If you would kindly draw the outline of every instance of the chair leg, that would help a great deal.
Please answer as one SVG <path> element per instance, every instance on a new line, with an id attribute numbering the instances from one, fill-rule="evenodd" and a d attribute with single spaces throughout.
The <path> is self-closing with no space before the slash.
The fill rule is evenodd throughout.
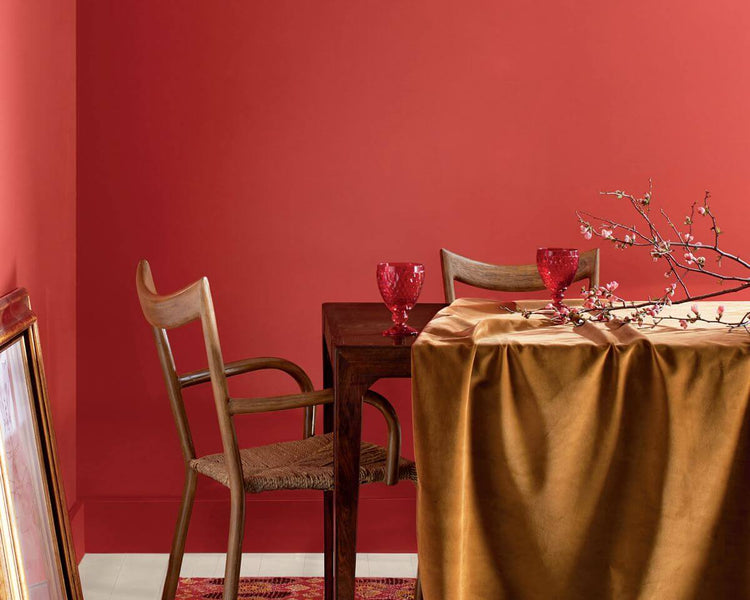
<path id="1" fill-rule="evenodd" d="M 186 471 L 186 478 L 181 505 L 171 548 L 166 577 L 163 589 L 162 600 L 174 600 L 179 581 L 179 576 L 183 558 L 186 538 L 194 501 L 197 481 L 197 473 L 188 467 Z"/>
<path id="2" fill-rule="evenodd" d="M 333 537 L 333 491 L 324 491 L 324 572 L 325 600 L 333 600 L 333 562 L 334 558 Z"/>
<path id="3" fill-rule="evenodd" d="M 242 544 L 244 531 L 245 511 L 245 493 L 243 488 L 234 488 L 230 490 L 231 496 L 230 531 L 225 571 L 223 600 L 237 600 L 238 594 L 240 566 L 242 555 Z"/>
<path id="4" fill-rule="evenodd" d="M 423 600 L 421 581 L 420 573 L 418 568 L 417 572 L 417 576 L 415 585 L 414 600 Z"/>

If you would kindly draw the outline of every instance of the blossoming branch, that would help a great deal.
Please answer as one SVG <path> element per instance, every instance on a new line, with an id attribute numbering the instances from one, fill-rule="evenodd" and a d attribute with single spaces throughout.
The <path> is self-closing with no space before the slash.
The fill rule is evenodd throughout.
<path id="1" fill-rule="evenodd" d="M 715 314 L 709 316 L 701 314 L 698 302 L 750 288 L 750 263 L 720 246 L 722 231 L 710 204 L 710 195 L 707 191 L 702 200 L 694 202 L 679 225 L 661 208 L 658 213 L 666 233 L 658 227 L 653 217 L 653 188 L 650 180 L 648 191 L 641 197 L 622 191 L 601 192 L 602 195 L 629 202 L 639 218 L 638 224 L 629 225 L 581 211 L 577 211 L 581 233 L 585 239 L 600 238 L 623 250 L 640 247 L 648 249 L 653 262 L 662 262 L 665 267 L 664 275 L 670 282 L 661 294 L 640 303 L 627 302 L 615 294 L 618 283 L 612 282 L 604 286 L 583 290 L 584 302 L 581 308 L 562 307 L 559 311 L 550 305 L 546 309 L 553 310 L 556 321 L 580 324 L 588 320 L 605 321 L 617 320 L 627 323 L 656 325 L 663 320 L 677 320 L 683 329 L 696 322 L 723 323 L 732 328 L 743 328 L 750 333 L 750 311 L 737 321 L 731 322 L 724 321 L 724 306 L 719 306 Z M 688 277 L 700 277 L 722 286 L 728 282 L 731 286 L 700 294 L 691 293 Z M 683 317 L 662 315 L 665 306 L 691 303 L 690 311 Z M 706 242 L 699 240 L 700 235 L 708 236 Z M 725 269 L 728 263 L 734 270 L 730 272 Z"/>

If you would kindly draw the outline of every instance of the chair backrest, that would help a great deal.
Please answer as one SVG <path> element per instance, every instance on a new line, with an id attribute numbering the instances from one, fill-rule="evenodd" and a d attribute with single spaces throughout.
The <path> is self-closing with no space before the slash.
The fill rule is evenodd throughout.
<path id="1" fill-rule="evenodd" d="M 157 293 L 149 264 L 146 260 L 141 260 L 137 267 L 136 287 L 143 314 L 153 329 L 160 362 L 168 390 L 170 401 L 186 463 L 196 458 L 195 451 L 182 393 L 183 386 L 177 371 L 167 332 L 199 319 L 201 323 L 211 383 L 219 424 L 225 458 L 232 484 L 242 486 L 242 473 L 237 439 L 229 408 L 228 386 L 208 279 L 204 277 L 173 294 L 161 295 Z"/>
<path id="2" fill-rule="evenodd" d="M 544 290 L 544 285 L 535 264 L 515 265 L 495 265 L 476 261 L 456 254 L 445 249 L 441 249 L 441 259 L 445 298 L 446 303 L 452 303 L 456 298 L 454 281 L 459 281 L 472 286 L 490 290 L 512 292 L 530 292 Z M 588 278 L 591 287 L 599 285 L 599 249 L 594 249 L 580 254 L 579 265 L 574 280 L 576 282 Z"/>

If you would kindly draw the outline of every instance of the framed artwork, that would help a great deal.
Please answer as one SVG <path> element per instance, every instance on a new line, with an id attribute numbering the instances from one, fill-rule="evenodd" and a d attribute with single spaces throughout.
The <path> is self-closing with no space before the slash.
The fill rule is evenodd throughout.
<path id="1" fill-rule="evenodd" d="M 71 535 L 67 509 L 57 460 L 54 435 L 48 401 L 36 318 L 25 290 L 18 289 L 0 299 L 0 597 L 12 600 L 83 600 Z"/>

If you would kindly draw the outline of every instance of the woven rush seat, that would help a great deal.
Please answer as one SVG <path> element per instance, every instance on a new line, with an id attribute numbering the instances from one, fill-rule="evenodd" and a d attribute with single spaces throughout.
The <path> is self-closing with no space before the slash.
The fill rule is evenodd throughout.
<path id="1" fill-rule="evenodd" d="M 241 459 L 245 491 L 252 493 L 283 489 L 303 489 L 332 490 L 334 486 L 333 459 L 333 434 L 323 434 L 305 439 L 271 444 L 239 450 Z M 362 442 L 359 475 L 360 483 L 383 482 L 386 475 L 386 449 L 378 445 Z M 224 454 L 213 454 L 192 460 L 190 464 L 192 469 L 229 487 L 229 480 Z M 399 457 L 399 480 L 417 481 L 416 465 L 413 461 Z"/>

